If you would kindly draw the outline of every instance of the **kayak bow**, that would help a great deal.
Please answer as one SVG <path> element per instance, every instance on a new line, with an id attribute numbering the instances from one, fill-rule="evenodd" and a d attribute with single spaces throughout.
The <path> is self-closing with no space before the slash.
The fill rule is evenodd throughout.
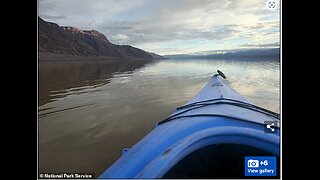
<path id="1" fill-rule="evenodd" d="M 221 172 L 225 173 L 227 177 L 239 176 L 243 176 L 244 172 L 243 168 L 231 170 L 225 172 L 220 168 L 238 163 L 240 168 L 244 166 L 244 156 L 249 155 L 256 155 L 263 156 L 270 155 L 279 157 L 280 145 L 279 134 L 280 136 L 280 118 L 278 114 L 250 103 L 243 97 L 224 83 L 219 76 L 225 78 L 224 74 L 218 70 L 218 74 L 213 75 L 213 76 L 202 90 L 184 105 L 180 107 L 170 116 L 157 124 L 157 126 L 147 135 L 130 149 L 126 149 L 121 157 L 98 178 L 142 178 L 211 177 L 225 176 Z M 266 133 L 265 128 L 265 122 L 274 122 L 274 133 Z M 217 166 L 220 170 L 211 169 Z M 211 164 L 209 170 L 209 165 L 202 164 Z"/>

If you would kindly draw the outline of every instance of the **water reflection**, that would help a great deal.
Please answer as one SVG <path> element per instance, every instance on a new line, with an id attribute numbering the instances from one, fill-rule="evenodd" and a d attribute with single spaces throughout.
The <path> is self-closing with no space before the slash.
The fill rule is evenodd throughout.
<path id="1" fill-rule="evenodd" d="M 274 111 L 279 112 L 279 62 L 273 61 L 264 61 L 202 60 L 163 60 L 156 62 L 148 63 L 140 61 L 136 62 L 46 62 L 40 63 L 39 78 L 39 172 L 92 172 L 98 175 L 115 161 L 121 154 L 121 150 L 134 144 L 154 128 L 155 124 L 170 115 L 176 107 L 180 106 L 195 95 L 207 82 L 215 71 L 220 68 L 227 76 L 226 84 L 228 84 L 251 102 L 255 104 Z"/>
<path id="2" fill-rule="evenodd" d="M 39 105 L 42 105 L 46 103 L 66 96 L 71 94 L 84 92 L 84 90 L 95 89 L 95 88 L 106 84 L 110 82 L 110 79 L 114 73 L 132 74 L 134 70 L 140 68 L 150 61 L 142 60 L 131 60 L 123 59 L 125 60 L 95 61 L 39 61 Z"/>

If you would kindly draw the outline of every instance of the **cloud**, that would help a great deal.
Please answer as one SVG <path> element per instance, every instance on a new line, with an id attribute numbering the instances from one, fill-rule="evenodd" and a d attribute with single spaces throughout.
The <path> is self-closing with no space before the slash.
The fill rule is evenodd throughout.
<path id="1" fill-rule="evenodd" d="M 280 43 L 279 42 L 275 42 L 275 43 L 259 44 L 244 44 L 240 45 L 241 47 L 252 48 L 273 48 L 280 47 Z"/>
<path id="2" fill-rule="evenodd" d="M 118 34 L 113 37 L 116 41 L 121 42 L 127 42 L 129 38 L 127 35 L 122 34 Z"/>
<path id="3" fill-rule="evenodd" d="M 258 44 L 269 43 L 279 41 L 279 11 L 269 11 L 265 9 L 265 1 L 257 0 L 163 0 L 124 0 L 120 1 L 114 0 L 95 0 L 94 3 L 90 0 L 39 0 L 39 7 L 40 16 L 47 20 L 51 20 L 61 25 L 65 25 L 74 26 L 85 29 L 95 29 L 105 34 L 110 41 L 117 44 L 128 44 L 140 47 L 151 51 L 156 50 L 169 52 L 169 50 L 175 51 L 193 49 L 186 43 L 178 43 L 181 41 L 201 41 L 212 44 L 216 46 L 211 48 L 218 48 L 222 44 L 228 44 L 239 47 L 242 44 Z M 180 44 L 176 47 L 167 47 L 168 44 Z M 150 46 L 152 44 L 156 46 Z"/>
<path id="4" fill-rule="evenodd" d="M 109 18 L 112 19 L 114 16 L 129 10 L 137 6 L 141 5 L 142 0 L 120 0 L 122 1 L 114 0 L 61 0 L 39 0 L 39 15 L 47 20 L 57 20 L 51 17 L 60 16 L 64 17 L 55 22 L 62 25 L 75 26 L 81 28 L 89 29 L 93 29 L 95 24 Z"/>
<path id="5" fill-rule="evenodd" d="M 67 17 L 63 15 L 56 15 L 44 14 L 42 17 L 45 19 L 55 20 L 56 21 L 57 20 L 64 19 Z"/>

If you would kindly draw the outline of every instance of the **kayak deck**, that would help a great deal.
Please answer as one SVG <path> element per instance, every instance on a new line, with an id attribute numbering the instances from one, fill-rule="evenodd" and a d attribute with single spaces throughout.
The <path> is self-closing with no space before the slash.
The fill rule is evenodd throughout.
<path id="1" fill-rule="evenodd" d="M 176 110 L 171 116 L 157 124 L 156 128 L 126 152 L 110 167 L 98 178 L 157 178 L 168 177 L 168 172 L 194 152 L 203 151 L 204 148 L 216 145 L 229 144 L 248 147 L 254 149 L 259 149 L 265 152 L 257 155 L 263 155 L 272 154 L 278 156 L 280 151 L 279 146 L 279 123 L 277 123 L 277 129 L 276 133 L 264 133 L 264 121 L 275 121 L 279 122 L 279 115 L 249 103 L 246 99 L 222 82 L 218 75 L 214 75 L 212 78 L 198 94 L 184 105 Z"/>
<path id="2" fill-rule="evenodd" d="M 232 99 L 248 103 L 248 101 L 243 97 L 224 83 L 218 76 L 216 73 L 209 81 L 201 91 L 197 94 L 190 100 L 185 104 L 187 104 L 196 103 L 194 102 L 204 101 L 212 99 L 216 99 L 225 98 Z"/>
<path id="3" fill-rule="evenodd" d="M 201 91 L 190 100 L 184 105 L 180 107 L 169 117 L 162 121 L 157 124 L 159 124 L 175 119 L 186 117 L 213 116 L 227 117 L 250 122 L 262 124 L 266 121 L 279 121 L 279 116 L 278 114 L 265 109 L 254 105 L 250 103 L 243 97 L 231 88 L 221 81 L 221 79 L 216 75 L 214 75 Z M 280 125 L 278 122 L 276 126 Z"/>

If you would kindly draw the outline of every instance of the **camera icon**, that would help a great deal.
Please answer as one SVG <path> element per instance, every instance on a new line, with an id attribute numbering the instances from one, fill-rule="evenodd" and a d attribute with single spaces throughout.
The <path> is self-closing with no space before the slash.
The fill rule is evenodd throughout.
<path id="1" fill-rule="evenodd" d="M 259 160 L 255 160 L 252 159 L 248 160 L 248 167 L 251 168 L 258 168 L 259 166 Z"/>
<path id="2" fill-rule="evenodd" d="M 277 8 L 277 0 L 267 0 L 266 7 L 268 10 L 276 10 Z"/>

